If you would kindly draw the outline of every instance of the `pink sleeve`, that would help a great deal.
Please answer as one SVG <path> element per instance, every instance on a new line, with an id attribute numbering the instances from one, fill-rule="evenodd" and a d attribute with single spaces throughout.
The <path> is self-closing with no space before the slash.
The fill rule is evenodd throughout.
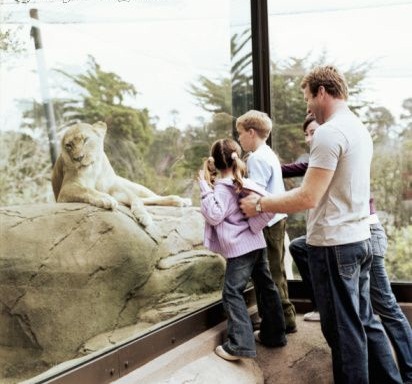
<path id="1" fill-rule="evenodd" d="M 249 218 L 248 222 L 251 229 L 253 233 L 256 233 L 260 231 L 264 228 L 265 228 L 268 223 L 275 215 L 275 213 L 267 212 L 263 212 L 256 216 Z"/>
<path id="2" fill-rule="evenodd" d="M 226 218 L 228 210 L 230 197 L 230 193 L 227 192 L 226 188 L 219 188 L 218 184 L 214 190 L 208 185 L 206 181 L 202 180 L 199 184 L 201 192 L 201 211 L 206 220 L 210 225 L 214 226 L 220 223 Z"/>

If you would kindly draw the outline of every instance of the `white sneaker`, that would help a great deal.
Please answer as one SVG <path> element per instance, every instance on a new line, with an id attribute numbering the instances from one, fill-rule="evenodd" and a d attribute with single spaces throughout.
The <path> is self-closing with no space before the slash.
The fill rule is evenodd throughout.
<path id="1" fill-rule="evenodd" d="M 311 311 L 313 312 L 306 313 L 303 317 L 304 321 L 308 321 L 319 322 L 320 320 L 320 315 L 318 311 Z"/>
<path id="2" fill-rule="evenodd" d="M 255 332 L 254 330 L 254 335 L 255 341 L 259 342 L 260 343 L 261 343 L 260 334 L 260 330 L 256 330 Z"/>
<path id="3" fill-rule="evenodd" d="M 231 361 L 235 361 L 240 360 L 240 357 L 236 356 L 233 355 L 225 351 L 221 344 L 220 345 L 216 347 L 215 352 L 218 356 L 226 360 Z"/>

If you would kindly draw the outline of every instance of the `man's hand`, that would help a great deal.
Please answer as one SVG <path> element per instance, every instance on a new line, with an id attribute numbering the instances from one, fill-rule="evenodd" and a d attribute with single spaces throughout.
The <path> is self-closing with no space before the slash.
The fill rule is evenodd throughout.
<path id="1" fill-rule="evenodd" d="M 240 200 L 240 208 L 247 217 L 252 217 L 257 215 L 258 213 L 256 210 L 256 205 L 258 201 L 261 196 L 253 192 L 251 192 L 245 197 Z"/>

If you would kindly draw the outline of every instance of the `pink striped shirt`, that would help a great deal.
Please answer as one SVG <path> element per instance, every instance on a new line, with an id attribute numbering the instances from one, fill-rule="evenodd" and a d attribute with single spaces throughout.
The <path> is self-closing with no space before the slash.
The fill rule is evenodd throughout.
<path id="1" fill-rule="evenodd" d="M 241 211 L 239 205 L 239 200 L 242 195 L 235 192 L 235 187 L 231 179 L 222 179 L 217 181 L 213 189 L 203 180 L 199 182 L 201 194 L 201 211 L 206 221 L 205 226 L 204 245 L 212 251 L 220 254 L 226 258 L 232 258 L 240 256 L 257 249 L 265 248 L 266 244 L 262 230 L 274 216 L 274 213 L 262 213 L 254 217 L 248 219 Z M 251 180 L 244 178 L 244 189 L 253 191 L 261 195 L 267 195 L 266 191 Z"/>

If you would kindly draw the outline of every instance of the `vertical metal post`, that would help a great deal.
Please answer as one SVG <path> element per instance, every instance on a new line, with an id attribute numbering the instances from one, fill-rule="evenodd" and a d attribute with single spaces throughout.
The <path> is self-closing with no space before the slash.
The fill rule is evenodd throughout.
<path id="1" fill-rule="evenodd" d="M 52 101 L 50 97 L 49 92 L 47 73 L 40 31 L 38 20 L 38 9 L 30 9 L 30 16 L 32 20 L 32 26 L 30 34 L 33 38 L 36 52 L 36 57 L 40 82 L 40 86 L 44 110 L 46 119 L 48 139 L 49 139 L 49 146 L 52 165 L 54 165 L 57 158 L 57 150 L 56 127 L 54 111 Z"/>
<path id="2" fill-rule="evenodd" d="M 253 72 L 254 106 L 255 109 L 265 112 L 271 117 L 271 103 L 270 80 L 270 67 L 269 44 L 268 11 L 267 0 L 251 0 L 251 16 L 252 38 Z M 268 145 L 271 145 L 271 136 L 268 139 Z"/>

